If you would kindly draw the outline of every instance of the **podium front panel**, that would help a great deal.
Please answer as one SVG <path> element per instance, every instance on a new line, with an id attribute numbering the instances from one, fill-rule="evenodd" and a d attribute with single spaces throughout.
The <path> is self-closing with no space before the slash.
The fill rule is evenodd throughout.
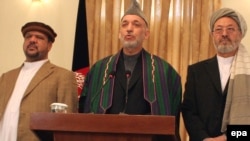
<path id="1" fill-rule="evenodd" d="M 152 141 L 156 138 L 173 138 L 175 134 L 175 116 L 167 116 L 145 115 L 123 115 L 101 114 L 91 114 L 69 113 L 65 114 L 61 113 L 32 113 L 31 117 L 30 126 L 31 130 L 37 133 L 40 138 L 44 138 L 43 135 L 52 135 L 53 141 L 79 141 L 79 139 L 86 141 L 104 141 L 121 141 Z M 52 137 L 45 137 L 48 139 L 46 141 Z"/>

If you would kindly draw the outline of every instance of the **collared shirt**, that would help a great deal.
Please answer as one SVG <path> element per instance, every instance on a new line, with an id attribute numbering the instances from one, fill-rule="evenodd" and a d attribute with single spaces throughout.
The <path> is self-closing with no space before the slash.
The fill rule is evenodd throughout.
<path id="1" fill-rule="evenodd" d="M 219 66 L 220 77 L 222 90 L 223 92 L 224 90 L 230 75 L 230 71 L 231 67 L 234 57 L 235 56 L 224 58 L 225 57 L 221 57 L 217 55 L 218 62 Z"/>

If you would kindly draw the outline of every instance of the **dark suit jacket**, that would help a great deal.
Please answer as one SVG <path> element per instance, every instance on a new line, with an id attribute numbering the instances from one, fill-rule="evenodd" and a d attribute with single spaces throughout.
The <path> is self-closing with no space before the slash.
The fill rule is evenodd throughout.
<path id="1" fill-rule="evenodd" d="M 222 134 L 220 130 L 221 126 L 224 108 L 227 91 L 227 85 L 224 92 L 222 92 L 217 58 L 216 56 L 212 58 L 192 65 L 188 67 L 188 71 L 187 78 L 185 86 L 184 99 L 182 105 L 182 112 L 185 125 L 190 137 L 190 141 L 201 141 L 207 137 L 213 137 L 218 136 Z"/>

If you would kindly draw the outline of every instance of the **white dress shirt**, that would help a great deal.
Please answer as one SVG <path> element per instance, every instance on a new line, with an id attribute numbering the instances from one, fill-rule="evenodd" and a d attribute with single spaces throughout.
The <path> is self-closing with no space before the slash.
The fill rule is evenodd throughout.
<path id="1" fill-rule="evenodd" d="M 230 75 L 230 71 L 231 67 L 234 57 L 235 56 L 224 58 L 225 57 L 221 57 L 217 55 L 218 62 L 219 66 L 220 77 L 222 90 L 223 92 L 224 90 Z"/>

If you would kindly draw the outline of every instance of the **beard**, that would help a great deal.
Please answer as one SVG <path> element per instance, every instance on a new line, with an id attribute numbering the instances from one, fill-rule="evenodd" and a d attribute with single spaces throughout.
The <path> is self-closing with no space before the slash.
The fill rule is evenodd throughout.
<path id="1" fill-rule="evenodd" d="M 31 45 L 30 43 L 24 51 L 25 55 L 27 56 L 25 57 L 32 58 L 37 58 L 39 55 L 38 47 L 35 45 L 31 43 Z"/>
<path id="2" fill-rule="evenodd" d="M 221 45 L 217 46 L 217 48 L 218 52 L 223 53 L 229 53 L 236 50 L 237 48 L 237 46 L 232 44 L 230 45 Z"/>
<path id="3" fill-rule="evenodd" d="M 123 47 L 128 48 L 136 48 L 138 46 L 138 42 L 136 41 L 123 41 Z"/>
<path id="4" fill-rule="evenodd" d="M 214 43 L 215 47 L 218 52 L 223 54 L 225 53 L 229 53 L 234 51 L 237 50 L 238 46 L 239 46 L 239 42 L 238 41 L 234 41 L 234 42 L 229 39 L 229 38 L 223 40 L 226 40 L 230 43 L 225 44 L 221 43 L 224 41 L 222 40 L 218 42 L 216 44 L 214 40 Z"/>
<path id="5" fill-rule="evenodd" d="M 39 52 L 31 53 L 27 52 L 29 51 L 24 51 L 26 57 L 31 58 L 35 58 L 39 57 Z"/>
<path id="6" fill-rule="evenodd" d="M 144 37 L 140 36 L 142 37 L 138 37 L 136 40 L 132 41 L 127 41 L 123 39 L 125 38 L 120 38 L 121 44 L 122 42 L 123 47 L 128 48 L 135 48 L 141 45 L 144 39 Z"/>

